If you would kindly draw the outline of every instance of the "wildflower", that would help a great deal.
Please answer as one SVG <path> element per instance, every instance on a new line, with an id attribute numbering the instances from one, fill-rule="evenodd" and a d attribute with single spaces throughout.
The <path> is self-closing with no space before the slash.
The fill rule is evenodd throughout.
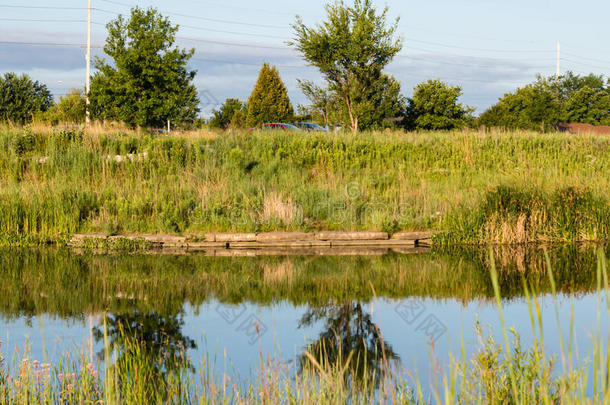
<path id="1" fill-rule="evenodd" d="M 97 370 L 93 370 L 92 372 L 92 376 L 94 379 L 98 377 L 98 372 Z"/>
<path id="2" fill-rule="evenodd" d="M 67 386 L 67 390 L 70 391 L 72 391 L 73 387 L 74 388 L 73 384 L 68 384 Z"/>
<path id="3" fill-rule="evenodd" d="M 40 367 L 40 362 L 37 360 L 36 359 L 33 363 L 34 368 L 37 369 L 38 369 L 39 365 Z"/>
<path id="4" fill-rule="evenodd" d="M 61 374 L 58 374 L 58 379 L 61 381 L 62 380 L 64 376 L 63 373 L 59 373 Z"/>
<path id="5" fill-rule="evenodd" d="M 87 366 L 87 369 L 90 371 L 88 372 L 92 372 L 94 367 L 93 364 L 89 363 Z"/>
<path id="6" fill-rule="evenodd" d="M 75 379 L 76 377 L 76 373 L 72 373 L 71 376 L 72 379 Z"/>

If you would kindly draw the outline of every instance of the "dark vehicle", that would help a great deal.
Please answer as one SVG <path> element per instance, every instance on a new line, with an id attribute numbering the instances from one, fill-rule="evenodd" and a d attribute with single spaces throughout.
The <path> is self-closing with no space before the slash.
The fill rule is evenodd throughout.
<path id="1" fill-rule="evenodd" d="M 303 130 L 310 132 L 328 132 L 328 129 L 321 126 L 313 123 L 303 122 L 297 122 L 291 124 Z"/>
<path id="2" fill-rule="evenodd" d="M 265 124 L 264 124 L 260 127 L 254 128 L 250 128 L 250 131 L 261 130 L 272 130 L 293 131 L 301 131 L 301 129 L 294 125 L 285 123 L 267 123 Z"/>

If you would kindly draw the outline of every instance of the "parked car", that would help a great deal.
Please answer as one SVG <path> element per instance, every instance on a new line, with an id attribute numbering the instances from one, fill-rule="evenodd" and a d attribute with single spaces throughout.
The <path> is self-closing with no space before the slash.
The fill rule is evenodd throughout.
<path id="1" fill-rule="evenodd" d="M 301 131 L 301 129 L 294 125 L 286 123 L 266 123 L 259 127 L 255 128 L 250 128 L 250 131 L 263 130 L 272 130 L 293 131 Z"/>
<path id="2" fill-rule="evenodd" d="M 296 122 L 291 124 L 303 130 L 310 132 L 328 132 L 328 129 L 314 123 L 304 122 Z"/>

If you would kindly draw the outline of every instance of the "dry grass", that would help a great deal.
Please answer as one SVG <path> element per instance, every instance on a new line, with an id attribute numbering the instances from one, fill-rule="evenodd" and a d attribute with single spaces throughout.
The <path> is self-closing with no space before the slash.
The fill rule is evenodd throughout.
<path id="1" fill-rule="evenodd" d="M 263 222 L 268 222 L 279 221 L 285 225 L 290 225 L 299 218 L 300 209 L 291 198 L 285 198 L 279 193 L 272 191 L 273 192 L 266 193 L 263 204 L 261 218 Z"/>

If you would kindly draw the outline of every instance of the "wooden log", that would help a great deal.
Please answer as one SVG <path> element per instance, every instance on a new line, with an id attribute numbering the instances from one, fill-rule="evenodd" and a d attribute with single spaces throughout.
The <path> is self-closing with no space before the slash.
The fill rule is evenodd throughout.
<path id="1" fill-rule="evenodd" d="M 433 232 L 418 231 L 414 232 L 400 232 L 393 234 L 391 239 L 394 240 L 427 240 L 431 238 L 433 234 Z"/>
<path id="2" fill-rule="evenodd" d="M 414 246 L 415 242 L 412 240 L 362 240 L 360 241 L 356 240 L 350 241 L 339 240 L 335 241 L 331 241 L 331 247 L 367 247 L 371 246 L 384 247 L 390 248 L 393 247 L 410 246 Z"/>
<path id="3" fill-rule="evenodd" d="M 256 233 L 207 233 L 205 236 L 205 241 L 208 242 L 252 242 L 256 241 Z"/>
<path id="4" fill-rule="evenodd" d="M 274 242 L 289 242 L 310 241 L 314 239 L 314 233 L 294 232 L 269 232 L 267 233 L 260 233 L 256 235 L 256 241 L 265 243 Z"/>
<path id="5" fill-rule="evenodd" d="M 324 231 L 316 233 L 315 238 L 318 240 L 328 240 L 332 241 L 345 240 L 385 240 L 389 239 L 388 233 L 384 232 L 371 232 L 367 231 L 361 232 L 353 232 L 331 231 Z"/>

